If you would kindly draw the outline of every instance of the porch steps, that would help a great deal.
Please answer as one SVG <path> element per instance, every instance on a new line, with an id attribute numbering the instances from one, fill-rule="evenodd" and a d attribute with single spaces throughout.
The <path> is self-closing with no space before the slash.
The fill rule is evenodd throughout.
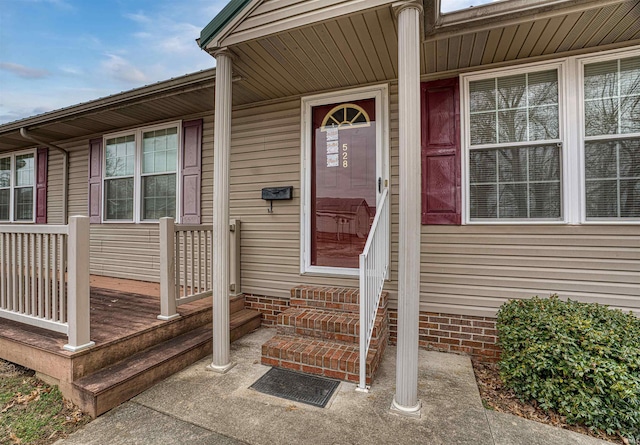
<path id="1" fill-rule="evenodd" d="M 299 286 L 291 290 L 290 308 L 277 316 L 277 335 L 262 346 L 262 364 L 354 382 L 359 382 L 359 291 L 355 289 L 330 287 Z M 381 303 L 376 317 L 371 345 L 366 360 L 366 376 L 367 384 L 371 384 L 387 344 L 389 335 L 387 309 L 388 294 L 384 292 L 381 298 Z"/>
<path id="2" fill-rule="evenodd" d="M 191 330 L 158 343 L 97 371 L 72 382 L 73 400 L 86 412 L 95 418 L 149 388 L 158 382 L 210 354 L 212 349 L 212 333 L 210 319 L 205 323 Z M 230 340 L 234 341 L 259 327 L 261 322 L 261 314 L 256 311 L 243 308 L 244 297 L 233 299 L 230 305 Z"/>

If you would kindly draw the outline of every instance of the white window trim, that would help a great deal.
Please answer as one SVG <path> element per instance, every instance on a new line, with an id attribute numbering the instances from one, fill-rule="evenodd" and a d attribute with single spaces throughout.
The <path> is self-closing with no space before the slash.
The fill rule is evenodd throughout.
<path id="1" fill-rule="evenodd" d="M 636 225 L 640 224 L 640 218 L 618 218 L 596 219 L 588 220 L 586 216 L 586 175 L 584 163 L 585 132 L 584 111 L 584 101 L 578 100 L 577 108 L 580 118 L 578 119 L 577 132 L 579 163 L 579 171 L 580 189 L 579 189 L 581 205 L 580 223 L 588 225 Z M 595 55 L 582 55 L 574 57 L 577 83 L 576 94 L 578 98 L 584 98 L 584 66 L 588 64 L 640 56 L 640 47 L 635 47 L 631 48 L 619 49 L 601 52 Z M 627 136 L 633 137 L 633 133 Z"/>
<path id="2" fill-rule="evenodd" d="M 159 220 L 146 220 L 142 219 L 141 188 L 142 179 L 143 175 L 142 170 L 142 137 L 144 132 L 176 127 L 177 131 L 178 144 L 177 149 L 176 178 L 176 222 L 180 222 L 181 194 L 181 180 L 182 162 L 181 158 L 182 148 L 182 121 L 175 121 L 121 131 L 115 133 L 105 134 L 103 137 L 102 167 L 101 190 L 101 222 L 104 224 L 157 224 Z M 110 179 L 117 179 L 117 177 L 111 178 L 106 178 L 106 140 L 129 135 L 134 135 L 135 143 L 134 170 L 134 198 L 133 219 L 129 220 L 110 220 L 106 219 L 105 195 L 106 191 L 105 182 Z"/>
<path id="3" fill-rule="evenodd" d="M 569 205 L 578 205 L 570 199 L 570 185 L 573 179 L 573 173 L 569 167 L 569 160 L 573 157 L 568 154 L 572 145 L 570 132 L 567 131 L 568 126 L 566 109 L 569 99 L 568 89 L 566 83 L 567 59 L 557 59 L 550 62 L 540 62 L 513 67 L 489 70 L 460 76 L 462 89 L 460 99 L 462 141 L 461 154 L 461 178 L 462 184 L 461 197 L 463 205 L 461 210 L 463 224 L 474 225 L 510 225 L 515 224 L 538 225 L 554 225 L 572 223 L 571 217 L 575 212 L 568 209 Z M 561 161 L 561 219 L 485 219 L 471 220 L 469 184 L 469 157 L 471 149 L 470 134 L 469 104 L 467 99 L 469 95 L 469 83 L 474 81 L 505 76 L 524 74 L 538 71 L 553 70 L 558 70 L 559 128 L 559 140 L 562 145 L 560 149 Z M 529 142 L 511 144 L 510 146 L 531 145 Z M 484 147 L 479 145 L 473 149 Z"/>
<path id="4" fill-rule="evenodd" d="M 10 158 L 10 184 L 8 189 L 10 190 L 9 209 L 9 220 L 0 220 L 0 224 L 10 223 L 11 224 L 31 224 L 35 223 L 37 202 L 36 195 L 38 171 L 37 158 L 37 149 L 29 149 L 16 152 L 4 153 L 0 153 L 0 158 Z M 15 220 L 15 190 L 22 187 L 16 187 L 15 182 L 15 176 L 16 172 L 15 165 L 15 160 L 17 156 L 25 155 L 26 154 L 32 154 L 34 159 L 34 174 L 32 187 L 33 191 L 33 199 L 32 220 Z"/>
<path id="5" fill-rule="evenodd" d="M 312 136 L 312 107 L 367 99 L 375 99 L 376 115 L 376 142 L 377 146 L 376 173 L 388 187 L 390 183 L 389 138 L 389 99 L 388 84 L 383 84 L 338 91 L 304 97 L 301 101 L 301 114 L 302 118 L 301 133 L 301 198 L 302 202 L 300 220 L 300 274 L 331 276 L 340 276 L 357 278 L 359 274 L 359 268 L 346 268 L 315 266 L 311 266 L 311 239 L 310 235 L 311 219 L 311 204 Z M 377 200 L 381 193 L 377 192 Z"/>
<path id="6" fill-rule="evenodd" d="M 461 84 L 460 105 L 462 123 L 461 128 L 461 146 L 462 216 L 463 224 L 476 225 L 548 225 L 571 224 L 602 225 L 640 225 L 640 219 L 626 218 L 593 219 L 586 220 L 586 182 L 584 160 L 585 137 L 584 132 L 584 65 L 632 57 L 640 57 L 640 46 L 633 47 L 617 49 L 551 60 L 460 75 Z M 563 142 L 562 155 L 562 220 L 528 220 L 517 219 L 491 220 L 471 220 L 470 215 L 468 166 L 469 158 L 470 137 L 469 106 L 468 101 L 470 81 L 555 68 L 559 70 L 558 86 L 559 90 L 559 111 L 560 137 Z M 576 110 L 577 116 L 570 111 Z"/>

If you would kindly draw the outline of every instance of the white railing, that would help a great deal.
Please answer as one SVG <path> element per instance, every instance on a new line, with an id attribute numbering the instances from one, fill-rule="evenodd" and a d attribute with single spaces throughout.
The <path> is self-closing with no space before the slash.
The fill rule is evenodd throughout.
<path id="1" fill-rule="evenodd" d="M 161 312 L 158 318 L 164 320 L 169 320 L 179 317 L 177 310 L 178 306 L 212 296 L 212 266 L 211 259 L 213 252 L 213 240 L 212 225 L 188 225 L 176 224 L 172 218 L 160 218 L 160 268 Z M 240 220 L 232 220 L 230 226 L 231 237 L 230 242 L 230 290 L 236 294 L 240 292 L 239 267 L 239 250 Z"/>
<path id="2" fill-rule="evenodd" d="M 390 258 L 390 221 L 389 216 L 390 208 L 388 196 L 388 189 L 385 188 L 378 203 L 377 211 L 366 242 L 363 252 L 359 257 L 360 289 L 360 333 L 359 337 L 360 349 L 360 367 L 359 390 L 366 390 L 366 358 L 368 353 L 374 327 L 375 320 L 385 280 L 388 279 Z"/>
<path id="3" fill-rule="evenodd" d="M 70 217 L 70 225 L 0 225 L 0 317 L 69 335 L 69 343 L 63 347 L 71 351 L 77 351 L 93 345 L 89 338 L 89 220 L 85 217 Z"/>

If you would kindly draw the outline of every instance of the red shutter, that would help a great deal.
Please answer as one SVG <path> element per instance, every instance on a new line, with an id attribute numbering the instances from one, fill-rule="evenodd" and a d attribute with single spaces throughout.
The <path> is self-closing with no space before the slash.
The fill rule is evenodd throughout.
<path id="1" fill-rule="evenodd" d="M 182 135 L 183 141 L 181 152 L 181 164 L 182 168 L 181 173 L 181 222 L 187 224 L 200 224 L 201 218 L 201 163 L 202 141 L 202 119 L 183 122 L 183 131 Z"/>
<path id="2" fill-rule="evenodd" d="M 461 212 L 460 183 L 461 169 L 460 146 L 459 89 L 458 78 L 441 80 L 422 83 L 421 88 L 422 153 L 422 224 L 461 224 Z"/>
<path id="3" fill-rule="evenodd" d="M 88 187 L 88 200 L 90 223 L 101 223 L 102 199 L 102 147 L 103 141 L 101 137 L 96 139 L 90 140 L 89 145 Z"/>
<path id="4" fill-rule="evenodd" d="M 48 148 L 37 148 L 36 171 L 36 190 L 35 194 L 36 200 L 36 215 L 35 222 L 38 224 L 47 224 L 47 191 L 48 169 Z"/>

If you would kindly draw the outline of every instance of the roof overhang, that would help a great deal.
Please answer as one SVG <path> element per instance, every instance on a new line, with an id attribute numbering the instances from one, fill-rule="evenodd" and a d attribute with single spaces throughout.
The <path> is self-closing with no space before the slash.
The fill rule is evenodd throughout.
<path id="1" fill-rule="evenodd" d="M 215 78 L 215 69 L 210 69 L 116 94 L 95 100 L 0 125 L 0 151 L 5 151 L 29 147 L 34 145 L 33 141 L 27 140 L 20 135 L 20 130 L 24 128 L 42 140 L 53 143 L 96 135 L 146 124 L 213 110 L 213 93 Z"/>
<path id="2" fill-rule="evenodd" d="M 199 46 L 203 49 L 213 49 L 220 46 L 220 42 L 234 27 L 238 23 L 256 7 L 263 0 L 231 0 L 203 29 L 200 34 L 198 41 Z"/>

